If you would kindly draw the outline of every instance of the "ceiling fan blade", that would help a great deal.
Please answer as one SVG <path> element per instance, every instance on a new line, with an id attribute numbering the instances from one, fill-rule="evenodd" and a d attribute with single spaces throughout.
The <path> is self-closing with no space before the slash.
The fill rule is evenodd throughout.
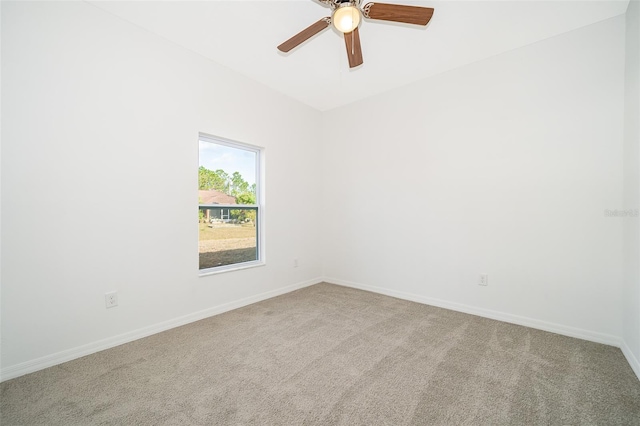
<path id="1" fill-rule="evenodd" d="M 362 8 L 364 17 L 372 19 L 391 21 L 420 25 L 427 25 L 433 15 L 434 9 L 425 7 L 401 5 L 381 3 L 368 3 Z"/>
<path id="2" fill-rule="evenodd" d="M 325 29 L 330 25 L 331 21 L 331 17 L 325 17 L 305 29 L 292 37 L 277 47 L 280 51 L 284 52 L 288 52 L 294 48 L 318 33 Z"/>
<path id="3" fill-rule="evenodd" d="M 344 36 L 347 52 L 348 59 L 350 68 L 353 68 L 363 64 L 363 60 L 361 46 L 359 36 L 358 28 L 356 27 L 353 31 L 349 33 L 345 33 Z"/>

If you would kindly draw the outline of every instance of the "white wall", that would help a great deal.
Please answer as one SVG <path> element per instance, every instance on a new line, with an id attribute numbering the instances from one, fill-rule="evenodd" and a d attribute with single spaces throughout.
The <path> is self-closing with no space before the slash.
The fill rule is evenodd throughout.
<path id="1" fill-rule="evenodd" d="M 622 221 L 604 217 L 604 210 L 622 206 L 622 150 L 625 17 L 620 16 L 466 66 L 325 114 L 324 184 L 325 216 L 331 218 L 324 233 L 324 269 L 328 280 L 570 334 L 608 343 L 617 343 L 622 329 Z M 489 287 L 477 286 L 478 274 L 489 273 Z"/>
<path id="2" fill-rule="evenodd" d="M 634 211 L 640 208 L 640 29 L 640 2 L 632 0 L 629 4 L 626 17 L 625 106 L 624 139 L 624 209 Z M 624 223 L 625 268 L 624 273 L 624 328 L 623 333 L 625 354 L 635 369 L 636 373 L 640 378 L 640 229 L 638 217 L 625 217 Z"/>
<path id="3" fill-rule="evenodd" d="M 2 304 L 1 308 L 2 370 L 4 379 L 132 338 L 255 299 L 267 291 L 271 295 L 321 277 L 317 203 L 321 191 L 318 157 L 320 113 L 83 2 L 62 3 L 2 2 Z M 198 131 L 266 147 L 266 232 L 267 266 L 198 278 L 196 205 L 197 201 Z M 103 293 L 117 289 L 120 306 L 106 311 Z M 293 257 L 300 258 L 300 268 L 293 269 Z"/>

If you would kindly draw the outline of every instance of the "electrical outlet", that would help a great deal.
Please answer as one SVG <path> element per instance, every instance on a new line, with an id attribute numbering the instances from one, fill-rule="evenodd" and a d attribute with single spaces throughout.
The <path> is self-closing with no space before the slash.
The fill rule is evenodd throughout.
<path id="1" fill-rule="evenodd" d="M 478 284 L 481 286 L 487 286 L 488 284 L 488 274 L 484 273 L 482 274 L 480 274 Z"/>
<path id="2" fill-rule="evenodd" d="M 118 299 L 117 292 L 112 292 L 108 293 L 105 293 L 105 298 L 106 308 L 110 308 L 118 306 Z"/>
<path id="3" fill-rule="evenodd" d="M 296 257 L 293 261 L 293 267 L 295 268 L 299 267 L 299 259 L 297 258 Z"/>

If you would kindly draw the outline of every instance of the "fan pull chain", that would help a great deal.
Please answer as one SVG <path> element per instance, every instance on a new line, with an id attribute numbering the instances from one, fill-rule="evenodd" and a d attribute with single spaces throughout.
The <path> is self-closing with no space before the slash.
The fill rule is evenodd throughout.
<path id="1" fill-rule="evenodd" d="M 355 55 L 355 39 L 354 41 L 355 35 L 354 37 L 355 27 L 351 32 L 352 37 L 351 50 L 351 54 L 352 56 Z M 354 13 L 352 9 L 351 13 L 352 17 L 352 23 L 354 20 Z"/>
<path id="2" fill-rule="evenodd" d="M 354 34 L 355 30 L 351 32 L 352 36 L 351 35 L 352 39 L 351 47 L 352 47 L 351 51 L 352 56 L 355 55 L 355 45 Z"/>

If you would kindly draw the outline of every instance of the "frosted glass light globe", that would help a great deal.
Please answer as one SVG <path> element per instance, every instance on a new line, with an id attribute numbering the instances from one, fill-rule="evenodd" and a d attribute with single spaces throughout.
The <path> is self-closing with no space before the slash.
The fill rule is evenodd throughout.
<path id="1" fill-rule="evenodd" d="M 357 28 L 360 22 L 361 18 L 361 14 L 359 9 L 351 5 L 347 4 L 336 9 L 334 13 L 332 18 L 332 22 L 336 29 L 343 33 L 348 33 L 352 31 Z"/>

